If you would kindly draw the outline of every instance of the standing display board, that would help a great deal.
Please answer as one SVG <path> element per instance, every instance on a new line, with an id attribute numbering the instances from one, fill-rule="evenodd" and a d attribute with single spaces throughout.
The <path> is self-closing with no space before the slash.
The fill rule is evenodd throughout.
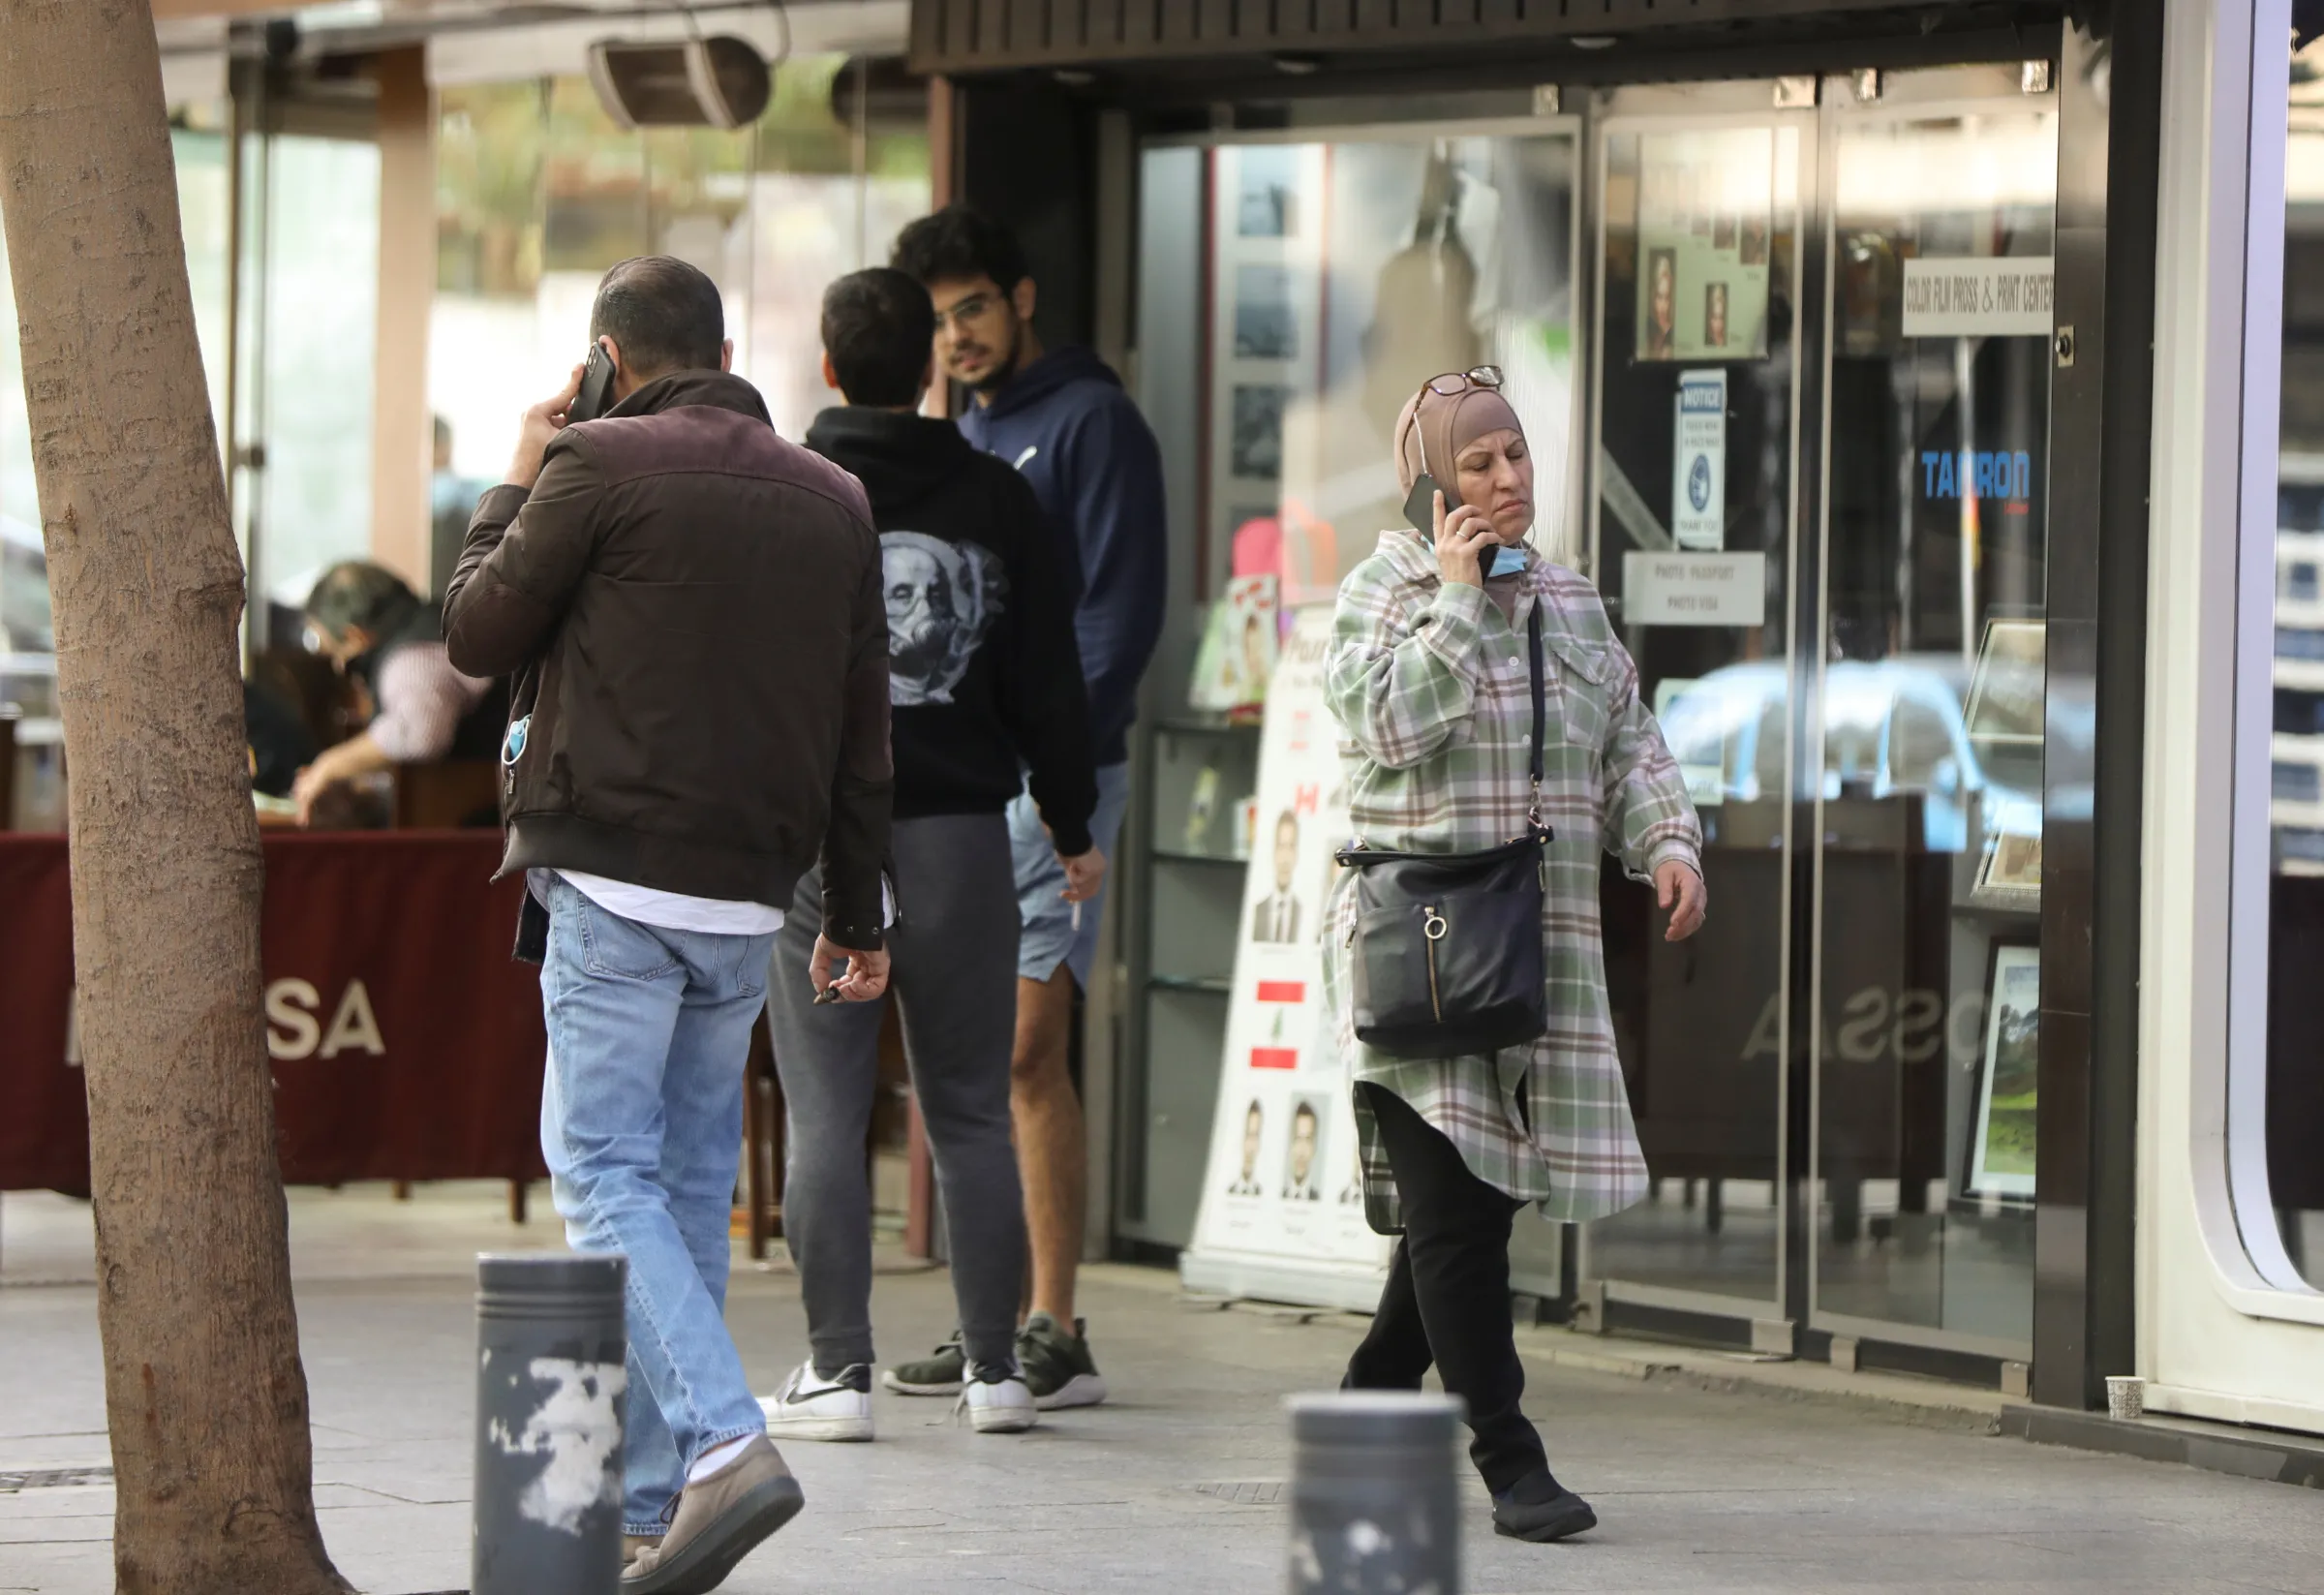
<path id="1" fill-rule="evenodd" d="M 1300 609 L 1269 689 L 1257 783 L 1257 822 L 1240 914 L 1215 1120 L 1193 1244 L 1181 1255 L 1181 1276 L 1190 1291 L 1365 1310 L 1377 1304 L 1391 1244 L 1365 1224 L 1349 1075 L 1330 1028 L 1323 998 L 1320 932 L 1325 902 L 1338 871 L 1331 854 L 1351 834 L 1334 724 L 1324 699 L 1323 665 L 1332 619 L 1330 606 Z"/>

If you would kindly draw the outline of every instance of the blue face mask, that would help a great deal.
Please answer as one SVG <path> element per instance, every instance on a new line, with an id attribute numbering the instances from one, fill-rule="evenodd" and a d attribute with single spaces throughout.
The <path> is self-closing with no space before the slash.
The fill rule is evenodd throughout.
<path id="1" fill-rule="evenodd" d="M 1487 578 L 1516 573 L 1524 567 L 1524 555 L 1520 548 L 1503 544 L 1496 549 L 1486 571 Z"/>

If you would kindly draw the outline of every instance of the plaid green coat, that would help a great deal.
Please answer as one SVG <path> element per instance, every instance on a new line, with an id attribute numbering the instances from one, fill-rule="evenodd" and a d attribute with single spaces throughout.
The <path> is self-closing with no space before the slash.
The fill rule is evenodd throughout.
<path id="1" fill-rule="evenodd" d="M 1375 848 L 1450 852 L 1483 849 L 1522 834 L 1528 806 L 1531 702 L 1525 629 L 1534 604 L 1543 603 L 1546 704 L 1542 818 L 1554 829 L 1544 922 L 1551 1028 L 1541 1040 L 1492 1056 L 1413 1061 L 1388 1058 L 1357 1043 L 1344 997 L 1355 920 L 1353 872 L 1341 872 L 1326 913 L 1325 986 L 1332 1026 L 1355 1081 L 1390 1089 L 1454 1143 L 1479 1178 L 1560 1220 L 1605 1217 L 1643 1198 L 1647 1176 L 1619 1064 L 1605 989 L 1598 896 L 1601 847 L 1641 882 L 1670 858 L 1700 872 L 1700 828 L 1678 768 L 1639 693 L 1636 667 L 1613 633 L 1596 589 L 1580 576 L 1528 554 L 1509 620 L 1480 587 L 1441 584 L 1431 547 L 1414 532 L 1395 530 L 1341 584 L 1326 669 L 1326 694 L 1336 722 L 1354 833 Z M 1362 1092 L 1356 1093 L 1367 1218 L 1383 1234 L 1401 1229 L 1393 1180 Z"/>

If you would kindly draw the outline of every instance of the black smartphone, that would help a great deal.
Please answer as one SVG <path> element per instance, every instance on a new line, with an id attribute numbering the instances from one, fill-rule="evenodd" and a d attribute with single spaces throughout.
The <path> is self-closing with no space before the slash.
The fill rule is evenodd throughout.
<path id="1" fill-rule="evenodd" d="M 568 423 L 599 418 L 611 406 L 611 391 L 615 371 L 614 364 L 601 343 L 593 343 L 590 349 L 578 393 L 567 413 Z"/>
<path id="2" fill-rule="evenodd" d="M 1424 472 L 1417 477 L 1404 506 L 1404 511 L 1410 524 L 1425 538 L 1432 542 L 1435 530 L 1435 515 L 1434 499 L 1440 488 L 1431 475 Z"/>

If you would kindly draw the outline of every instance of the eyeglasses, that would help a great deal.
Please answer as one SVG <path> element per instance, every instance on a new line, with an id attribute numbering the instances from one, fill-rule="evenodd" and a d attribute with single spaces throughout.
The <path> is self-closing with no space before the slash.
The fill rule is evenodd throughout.
<path id="1" fill-rule="evenodd" d="M 1504 384 L 1504 374 L 1498 366 L 1483 363 L 1463 373 L 1450 373 L 1432 377 L 1423 385 L 1424 390 L 1443 397 L 1452 397 L 1475 388 L 1497 390 Z"/>
<path id="2" fill-rule="evenodd" d="M 948 325 L 956 331 L 986 315 L 994 305 L 994 295 L 978 292 L 949 307 L 935 312 L 935 320 L 938 330 L 942 330 Z"/>

